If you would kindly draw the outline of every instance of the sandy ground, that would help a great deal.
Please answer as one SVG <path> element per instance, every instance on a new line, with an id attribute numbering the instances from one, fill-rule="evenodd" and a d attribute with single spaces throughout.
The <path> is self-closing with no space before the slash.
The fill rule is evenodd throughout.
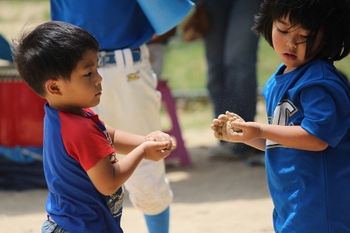
<path id="1" fill-rule="evenodd" d="M 266 182 L 264 167 L 248 167 L 242 161 L 230 162 L 212 162 L 208 160 L 208 153 L 211 146 L 215 146 L 217 142 L 213 137 L 210 129 L 192 131 L 188 130 L 182 133 L 192 162 L 192 167 L 171 166 L 167 170 L 167 175 L 174 193 L 174 201 L 171 207 L 171 233 L 230 233 L 234 232 L 245 233 L 273 233 L 271 217 L 272 205 Z M 25 233 L 40 232 L 42 222 L 46 216 L 44 208 L 47 190 L 40 190 L 17 191 L 0 191 L 0 233 Z M 128 198 L 126 198 L 122 222 L 125 233 L 147 233 L 145 223 L 141 213 L 132 207 Z"/>

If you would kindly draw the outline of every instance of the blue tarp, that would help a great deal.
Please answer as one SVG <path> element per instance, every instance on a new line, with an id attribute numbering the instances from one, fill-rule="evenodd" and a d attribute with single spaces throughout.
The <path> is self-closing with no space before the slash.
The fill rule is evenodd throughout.
<path id="1" fill-rule="evenodd" d="M 42 147 L 8 147 L 0 146 L 0 190 L 21 190 L 39 188 L 47 188 L 43 170 L 42 157 Z"/>
<path id="2" fill-rule="evenodd" d="M 13 61 L 12 56 L 10 45 L 6 39 L 0 34 L 0 59 L 5 60 L 12 62 Z"/>

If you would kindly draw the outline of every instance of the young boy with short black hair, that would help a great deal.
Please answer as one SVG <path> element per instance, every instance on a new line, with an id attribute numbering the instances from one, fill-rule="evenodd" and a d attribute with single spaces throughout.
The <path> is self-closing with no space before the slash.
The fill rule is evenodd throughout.
<path id="1" fill-rule="evenodd" d="M 67 23 L 56 21 L 51 21 L 40 25 L 14 42 L 13 53 L 14 61 L 21 77 L 38 95 L 46 99 L 44 123 L 43 160 L 44 170 L 49 192 L 46 207 L 48 218 L 44 224 L 41 232 L 123 232 L 120 226 L 124 193 L 123 184 L 131 175 L 143 158 L 157 161 L 169 155 L 174 143 L 169 135 L 158 131 L 150 133 L 146 137 L 116 130 L 104 124 L 90 108 L 95 106 L 99 103 L 102 92 L 101 83 L 102 77 L 97 73 L 99 44 L 94 37 L 82 29 Z M 115 156 L 116 152 L 128 155 L 121 161 L 117 161 Z"/>

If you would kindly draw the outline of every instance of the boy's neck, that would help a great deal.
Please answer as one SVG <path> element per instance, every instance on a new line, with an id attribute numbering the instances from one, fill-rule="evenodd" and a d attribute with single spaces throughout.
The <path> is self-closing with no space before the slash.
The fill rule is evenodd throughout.
<path id="1" fill-rule="evenodd" d="M 84 108 L 77 108 L 73 107 L 75 108 L 64 106 L 60 106 L 53 104 L 49 102 L 48 101 L 48 106 L 49 104 L 50 108 L 67 113 L 86 117 L 87 115 L 83 109 Z"/>

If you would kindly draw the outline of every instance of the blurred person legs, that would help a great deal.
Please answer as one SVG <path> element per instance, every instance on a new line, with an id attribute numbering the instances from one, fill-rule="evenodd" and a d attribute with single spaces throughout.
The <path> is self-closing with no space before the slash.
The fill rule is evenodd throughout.
<path id="1" fill-rule="evenodd" d="M 164 77 L 162 77 L 164 58 L 164 50 L 166 45 L 163 43 L 153 43 L 151 44 L 147 44 L 150 54 L 150 60 L 152 68 L 158 79 L 162 79 Z"/>
<path id="2" fill-rule="evenodd" d="M 203 0 L 204 7 L 206 8 L 210 21 L 210 29 L 204 38 L 205 52 L 207 63 L 207 86 L 213 105 L 215 118 L 226 111 L 235 112 L 247 121 L 253 121 L 256 113 L 257 93 L 257 85 L 256 68 L 258 43 L 259 37 L 254 34 L 251 30 L 253 23 L 254 14 L 257 13 L 261 0 L 253 0 L 249 1 L 243 0 L 221 0 L 215 1 L 207 0 Z M 211 159 L 237 159 L 250 157 L 254 155 L 257 151 L 243 144 L 238 143 L 233 145 L 221 141 L 218 147 L 212 148 L 211 153 Z"/>

